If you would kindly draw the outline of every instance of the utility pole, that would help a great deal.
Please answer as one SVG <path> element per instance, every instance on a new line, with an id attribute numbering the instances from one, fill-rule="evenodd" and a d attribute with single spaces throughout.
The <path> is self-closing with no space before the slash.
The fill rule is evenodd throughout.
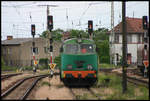
<path id="1" fill-rule="evenodd" d="M 127 38 L 126 23 L 126 17 L 125 19 L 126 15 L 126 5 L 125 1 L 122 1 L 122 25 L 123 33 L 122 31 L 123 36 L 122 34 L 123 43 L 122 41 L 123 45 L 122 44 L 123 48 L 123 52 L 122 50 L 123 58 L 123 65 L 122 63 L 123 67 L 122 70 L 123 76 L 122 81 L 123 79 L 122 84 L 123 92 L 124 94 L 127 89 L 127 80 L 126 75 L 127 61 Z"/>
<path id="2" fill-rule="evenodd" d="M 49 15 L 49 6 L 47 4 L 47 18 Z M 47 25 L 47 31 L 48 29 L 48 24 Z M 47 21 L 48 22 L 48 18 Z"/>
<path id="3" fill-rule="evenodd" d="M 40 6 L 46 6 L 47 8 L 47 18 L 50 14 L 49 7 L 58 7 L 58 5 L 37 5 Z M 46 21 L 46 25 L 47 23 L 49 21 Z M 48 29 L 48 24 L 47 26 L 47 31 Z"/>
<path id="4" fill-rule="evenodd" d="M 57 7 L 57 5 L 38 5 L 38 6 L 46 6 L 47 7 L 47 21 L 46 21 L 46 24 L 47 24 L 48 38 L 46 38 L 46 47 L 47 47 L 47 43 L 49 43 L 49 51 L 50 51 L 50 54 L 49 55 L 50 55 L 50 64 L 49 64 L 51 69 L 52 69 L 53 65 L 52 63 L 53 63 L 53 58 L 52 57 L 53 57 L 53 46 L 52 47 L 53 39 L 52 39 L 52 35 L 51 32 L 53 28 L 53 16 L 50 16 L 50 11 L 49 11 L 49 7 L 51 6 L 51 7 Z M 50 70 L 51 76 L 53 74 L 53 71 L 52 70 Z M 49 42 L 48 42 L 49 41 Z"/>
<path id="5" fill-rule="evenodd" d="M 32 24 L 31 27 L 31 33 L 33 37 L 33 43 L 32 41 L 33 51 L 32 49 L 33 55 L 33 62 L 34 64 L 33 69 L 34 74 L 36 71 L 37 62 L 35 58 L 35 52 L 36 54 L 35 45 L 34 37 L 35 35 L 35 24 Z"/>
<path id="6" fill-rule="evenodd" d="M 48 17 L 50 14 L 50 9 L 49 11 L 50 8 L 48 7 L 58 7 L 58 5 L 37 5 L 40 6 L 46 6 L 47 8 L 47 13 L 46 18 L 47 18 L 46 22 L 47 28 L 46 29 L 48 32 L 47 39 L 46 37 L 46 47 L 48 47 L 48 44 L 47 43 L 49 43 L 49 41 L 52 36 L 50 32 L 48 26 L 49 28 L 48 23 Z M 52 54 L 51 55 L 52 57 Z M 50 58 L 50 60 L 51 60 L 51 59 Z"/>
<path id="7" fill-rule="evenodd" d="M 114 50 L 114 44 L 113 46 L 114 42 L 114 2 L 112 0 L 111 5 L 111 33 L 110 37 L 111 35 L 110 40 L 110 63 L 113 64 L 113 60 L 114 54 L 113 56 Z"/>

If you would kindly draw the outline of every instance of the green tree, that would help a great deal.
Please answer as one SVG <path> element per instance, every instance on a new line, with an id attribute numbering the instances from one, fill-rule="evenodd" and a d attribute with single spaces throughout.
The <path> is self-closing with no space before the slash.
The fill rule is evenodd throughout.
<path id="1" fill-rule="evenodd" d="M 99 58 L 100 59 L 100 63 L 109 63 L 110 58 L 109 60 L 110 56 L 109 55 L 109 41 L 108 40 L 104 40 L 104 41 L 98 44 L 97 45 Z"/>
<path id="2" fill-rule="evenodd" d="M 57 41 L 61 41 L 61 39 L 63 35 L 62 35 L 64 31 L 60 29 L 55 29 L 57 30 L 52 31 L 52 35 L 53 39 Z"/>
<path id="3" fill-rule="evenodd" d="M 69 30 L 70 36 L 72 38 L 78 38 L 79 36 L 80 34 L 82 38 L 88 38 L 89 37 L 87 32 L 86 32 L 83 30 L 79 30 L 71 29 L 73 30 Z"/>
<path id="4" fill-rule="evenodd" d="M 109 36 L 105 33 L 107 33 L 108 29 L 103 28 L 99 28 L 99 29 L 94 31 L 93 33 L 94 35 L 93 40 L 95 41 L 98 51 L 97 50 L 99 58 L 100 59 L 100 63 L 110 63 L 110 59 L 108 58 L 110 58 L 109 53 Z"/>
<path id="5" fill-rule="evenodd" d="M 48 38 L 49 31 L 48 33 L 47 29 L 46 31 L 43 31 L 41 35 L 39 36 L 43 38 Z"/>
<path id="6" fill-rule="evenodd" d="M 56 57 L 55 57 L 54 61 L 57 65 L 57 67 L 60 67 L 61 65 L 61 56 L 60 55 Z"/>
<path id="7" fill-rule="evenodd" d="M 57 30 L 53 30 L 51 33 L 51 34 L 53 38 L 53 40 L 58 41 L 59 40 L 60 41 L 62 37 L 62 35 L 64 31 L 61 29 L 55 29 Z M 48 38 L 49 32 L 50 31 L 45 30 L 47 31 L 43 31 L 41 35 L 40 36 L 40 37 L 47 38 Z"/>

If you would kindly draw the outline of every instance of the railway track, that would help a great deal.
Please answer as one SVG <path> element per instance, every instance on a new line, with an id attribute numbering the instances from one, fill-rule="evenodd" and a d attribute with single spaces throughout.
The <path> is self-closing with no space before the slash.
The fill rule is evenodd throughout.
<path id="1" fill-rule="evenodd" d="M 145 77 L 140 76 L 142 77 L 141 78 L 137 78 L 135 77 L 140 75 L 137 73 L 135 73 L 132 71 L 131 70 L 127 70 L 127 74 L 128 73 L 127 76 L 127 81 L 136 85 L 142 85 L 148 88 L 149 88 L 149 82 L 147 81 L 141 79 Z M 101 69 L 98 71 L 100 71 L 108 73 L 112 73 L 117 75 L 121 77 L 122 75 L 122 73 L 114 72 L 111 71 L 114 69 Z M 128 75 L 132 72 L 132 76 L 130 75 Z M 129 71 L 130 71 L 129 74 L 128 71 Z M 133 76 L 133 75 L 134 75 L 135 76 Z"/>
<path id="2" fill-rule="evenodd" d="M 90 87 L 84 87 L 82 88 L 78 87 L 80 88 L 75 88 L 75 89 L 71 87 L 70 89 L 69 87 L 70 92 L 73 96 L 73 100 L 80 100 L 80 99 L 76 93 L 73 91 L 76 89 L 80 89 L 84 90 L 89 91 L 90 94 L 94 96 L 97 100 L 100 100 L 102 98 L 94 92 Z M 80 91 L 80 93 L 81 93 L 81 92 Z"/>
<path id="3" fill-rule="evenodd" d="M 148 88 L 149 88 L 149 82 L 139 79 L 133 77 L 129 77 L 128 75 L 127 80 L 127 81 L 136 85 L 143 85 Z"/>
<path id="4" fill-rule="evenodd" d="M 1 80 L 4 80 L 14 76 L 21 75 L 23 73 L 16 73 L 12 74 L 9 74 L 1 75 Z"/>
<path id="5" fill-rule="evenodd" d="M 46 75 L 41 75 L 29 77 L 27 77 L 19 81 L 11 87 L 1 94 L 2 99 L 9 99 L 22 100 L 26 99 L 30 93 L 33 88 L 39 80 L 45 77 L 49 76 L 49 74 L 44 74 Z"/>
<path id="6" fill-rule="evenodd" d="M 101 97 L 95 93 L 92 89 L 88 87 L 87 89 L 91 94 L 97 98 L 97 100 L 101 100 Z"/>

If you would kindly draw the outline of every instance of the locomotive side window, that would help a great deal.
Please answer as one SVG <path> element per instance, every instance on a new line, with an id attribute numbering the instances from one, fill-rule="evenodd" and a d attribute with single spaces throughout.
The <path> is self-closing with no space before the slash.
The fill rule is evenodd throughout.
<path id="1" fill-rule="evenodd" d="M 67 44 L 65 48 L 65 53 L 74 54 L 76 54 L 78 51 L 78 45 L 74 44 Z"/>
<path id="2" fill-rule="evenodd" d="M 93 45 L 91 44 L 81 44 L 81 52 L 84 53 L 93 53 L 94 51 Z"/>

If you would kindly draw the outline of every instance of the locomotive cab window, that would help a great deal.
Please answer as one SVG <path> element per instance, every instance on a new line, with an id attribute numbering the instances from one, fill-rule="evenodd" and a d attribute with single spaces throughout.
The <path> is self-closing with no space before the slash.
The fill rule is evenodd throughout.
<path id="1" fill-rule="evenodd" d="M 84 53 L 93 53 L 94 52 L 94 48 L 92 44 L 81 44 L 80 48 L 81 46 L 81 52 Z"/>
<path id="2" fill-rule="evenodd" d="M 72 54 L 76 54 L 78 51 L 78 45 L 76 44 L 69 44 L 65 45 L 65 53 Z"/>

